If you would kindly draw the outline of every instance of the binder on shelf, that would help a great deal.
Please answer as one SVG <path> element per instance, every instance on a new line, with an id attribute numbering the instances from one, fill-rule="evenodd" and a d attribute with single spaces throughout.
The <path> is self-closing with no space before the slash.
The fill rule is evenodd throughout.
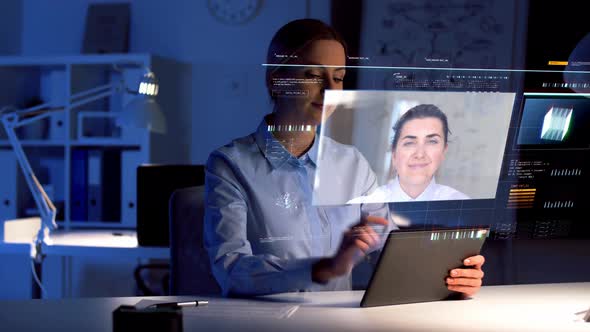
<path id="1" fill-rule="evenodd" d="M 101 185 L 102 191 L 102 221 L 107 222 L 119 222 L 121 218 L 121 151 L 114 149 L 106 149 L 102 151 L 102 181 Z"/>
<path id="2" fill-rule="evenodd" d="M 71 169 L 71 220 L 78 221 L 88 221 L 88 188 L 87 184 L 88 178 L 88 150 L 74 149 L 71 156 L 72 160 Z"/>
<path id="3" fill-rule="evenodd" d="M 148 160 L 141 151 L 133 150 L 129 150 L 121 152 L 121 177 L 123 180 L 121 183 L 121 200 L 120 204 L 121 218 L 121 225 L 131 228 L 136 228 L 137 212 L 137 190 L 136 186 L 137 182 L 136 173 L 137 166 L 141 164 L 143 161 Z"/>
<path id="4" fill-rule="evenodd" d="M 101 165 L 102 161 L 102 151 L 98 150 L 89 150 L 87 158 L 87 218 L 88 221 L 102 221 L 102 199 L 103 197 L 101 185 L 102 181 L 102 169 Z"/>

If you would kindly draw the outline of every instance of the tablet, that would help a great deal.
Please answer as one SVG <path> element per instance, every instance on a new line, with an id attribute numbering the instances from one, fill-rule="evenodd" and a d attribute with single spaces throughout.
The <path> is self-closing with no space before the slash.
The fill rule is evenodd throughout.
<path id="1" fill-rule="evenodd" d="M 482 227 L 443 228 L 428 230 L 393 231 L 389 233 L 369 284 L 360 303 L 361 307 L 366 307 L 434 301 L 452 298 L 458 294 L 447 289 L 445 280 L 451 269 L 462 267 L 465 258 L 479 254 L 483 244 L 489 233 L 489 227 Z"/>

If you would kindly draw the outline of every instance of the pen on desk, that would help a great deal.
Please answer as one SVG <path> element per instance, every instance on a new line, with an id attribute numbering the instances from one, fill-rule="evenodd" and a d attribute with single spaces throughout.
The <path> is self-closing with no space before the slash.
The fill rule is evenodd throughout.
<path id="1" fill-rule="evenodd" d="M 159 303 L 151 305 L 150 307 L 161 308 L 188 307 L 192 307 L 203 306 L 208 305 L 208 301 L 189 301 L 187 302 L 175 302 Z"/>

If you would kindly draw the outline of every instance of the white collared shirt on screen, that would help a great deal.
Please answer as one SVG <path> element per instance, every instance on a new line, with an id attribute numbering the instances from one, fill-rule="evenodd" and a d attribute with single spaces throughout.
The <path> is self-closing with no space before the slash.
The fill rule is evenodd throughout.
<path id="1" fill-rule="evenodd" d="M 347 204 L 395 202 L 420 201 L 451 200 L 462 200 L 469 199 L 469 197 L 463 193 L 451 187 L 439 184 L 436 183 L 434 176 L 424 191 L 417 197 L 413 198 L 404 192 L 400 185 L 398 177 L 396 177 L 388 183 L 377 188 L 370 195 L 357 197 L 348 201 Z"/>

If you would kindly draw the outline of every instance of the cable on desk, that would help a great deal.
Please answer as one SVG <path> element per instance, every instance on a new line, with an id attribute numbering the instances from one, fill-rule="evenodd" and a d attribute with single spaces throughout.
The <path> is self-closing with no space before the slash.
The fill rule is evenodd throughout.
<path id="1" fill-rule="evenodd" d="M 38 277 L 35 267 L 34 260 L 31 260 L 31 268 L 33 276 L 33 277 L 35 281 L 39 287 L 41 291 L 42 295 L 43 298 L 47 298 L 47 293 L 40 280 Z"/>

